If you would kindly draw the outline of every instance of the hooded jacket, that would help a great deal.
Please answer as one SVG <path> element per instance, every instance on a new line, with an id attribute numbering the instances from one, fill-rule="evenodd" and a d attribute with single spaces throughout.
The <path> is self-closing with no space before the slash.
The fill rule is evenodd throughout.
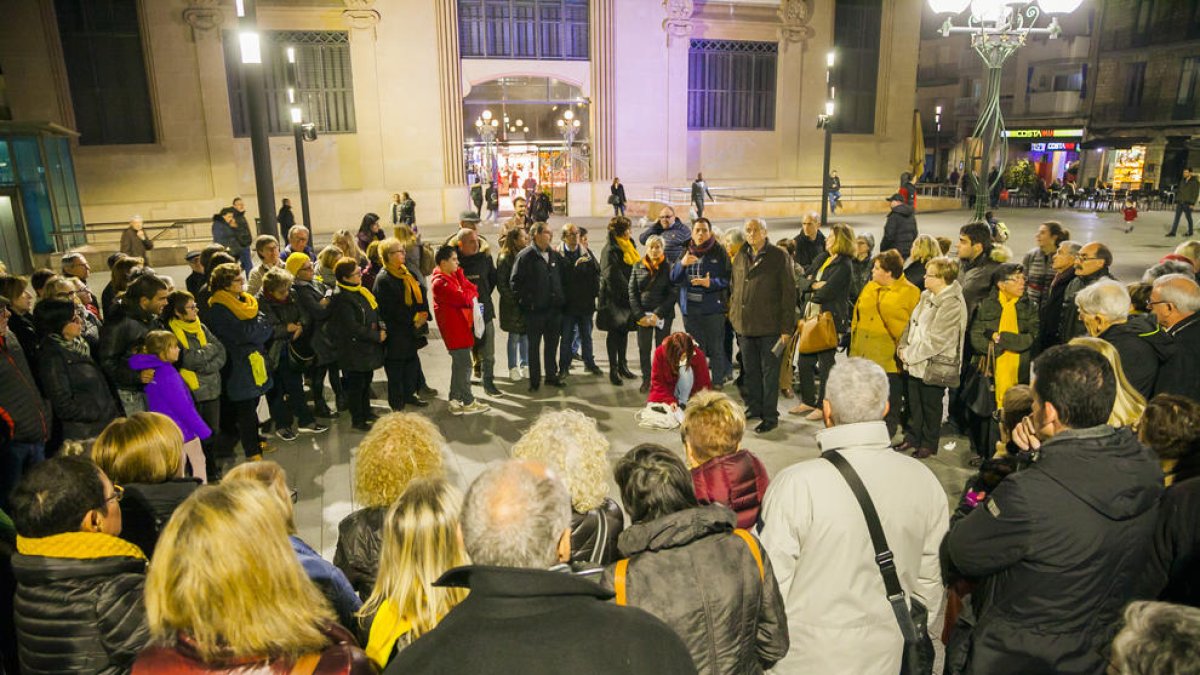
<path id="1" fill-rule="evenodd" d="M 767 471 L 758 458 L 749 451 L 743 449 L 728 455 L 715 458 L 690 470 L 697 499 L 702 504 L 718 503 L 726 506 L 736 513 L 738 528 L 750 530 L 756 526 L 761 506 L 769 481 Z"/>
<path id="2" fill-rule="evenodd" d="M 1103 673 L 1105 665 L 1099 649 L 1109 641 L 1125 604 L 1134 597 L 1135 583 L 1147 564 L 1162 490 L 1162 473 L 1154 456 L 1139 443 L 1131 431 L 1103 426 L 1064 431 L 1043 443 L 1038 463 L 1005 479 L 986 501 L 955 525 L 947 537 L 943 562 L 953 573 L 984 581 L 984 597 L 975 630 L 967 672 L 971 674 L 998 673 Z"/>
<path id="3" fill-rule="evenodd" d="M 166 415 L 178 426 L 183 435 L 184 443 L 196 439 L 206 439 L 212 434 L 211 430 L 200 416 L 193 401 L 190 391 L 179 372 L 174 365 L 163 361 L 159 356 L 152 354 L 135 354 L 130 357 L 130 367 L 136 370 L 154 370 L 153 380 L 145 386 L 145 392 L 148 410 Z"/>
<path id="4" fill-rule="evenodd" d="M 46 339 L 39 350 L 38 365 L 43 390 L 62 425 L 63 438 L 74 440 L 94 439 L 113 419 L 120 415 L 120 410 L 105 378 L 97 364 L 87 355 L 70 350 L 51 339 Z M 20 384 L 14 374 L 12 385 Z"/>
<path id="5" fill-rule="evenodd" d="M 684 641 L 700 674 L 749 675 L 767 670 L 788 653 L 789 639 L 783 600 L 769 560 L 760 543 L 756 541 L 762 561 L 762 576 L 747 542 L 733 533 L 737 516 L 724 505 L 715 504 L 687 509 L 629 527 L 619 536 L 618 545 L 622 555 L 630 558 L 626 575 L 628 604 L 648 611 L 672 627 Z M 606 566 L 601 584 L 613 588 L 615 565 Z"/>
<path id="6" fill-rule="evenodd" d="M 907 203 L 902 203 L 891 208 L 886 220 L 881 241 L 879 245 L 880 252 L 895 248 L 903 259 L 907 260 L 911 252 L 912 245 L 919 234 L 913 206 Z"/>

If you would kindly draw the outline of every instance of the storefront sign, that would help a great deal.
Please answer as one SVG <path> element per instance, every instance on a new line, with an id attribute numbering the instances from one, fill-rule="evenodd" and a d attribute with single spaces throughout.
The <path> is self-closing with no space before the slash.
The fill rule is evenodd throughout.
<path id="1" fill-rule="evenodd" d="M 1072 142 L 1035 142 L 1030 145 L 1031 151 L 1037 152 L 1054 151 L 1072 151 L 1077 150 L 1079 144 Z"/>
<path id="2" fill-rule="evenodd" d="M 1003 131 L 1003 136 L 1009 138 L 1081 138 L 1083 135 L 1083 129 L 1009 129 Z"/>

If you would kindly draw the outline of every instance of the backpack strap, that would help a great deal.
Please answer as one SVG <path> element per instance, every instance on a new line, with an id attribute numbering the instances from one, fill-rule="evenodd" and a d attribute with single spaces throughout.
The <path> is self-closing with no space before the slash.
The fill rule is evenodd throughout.
<path id="1" fill-rule="evenodd" d="M 623 606 L 627 605 L 626 577 L 629 559 L 625 558 L 617 562 L 614 571 L 614 589 L 616 594 L 615 603 L 619 606 Z"/>
<path id="2" fill-rule="evenodd" d="M 733 530 L 733 533 L 745 541 L 757 565 L 760 581 L 765 578 L 764 566 L 760 549 L 754 537 L 746 530 L 738 528 Z"/>
<path id="3" fill-rule="evenodd" d="M 321 659 L 321 652 L 303 654 L 295 663 L 289 675 L 312 675 L 315 671 Z"/>

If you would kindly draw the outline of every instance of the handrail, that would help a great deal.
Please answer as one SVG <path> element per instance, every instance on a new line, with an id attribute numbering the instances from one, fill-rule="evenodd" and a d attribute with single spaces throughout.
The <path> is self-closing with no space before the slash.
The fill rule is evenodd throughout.
<path id="1" fill-rule="evenodd" d="M 708 187 L 715 201 L 796 201 L 801 199 L 820 200 L 822 193 L 822 185 L 767 185 L 763 186 L 728 187 Z M 849 185 L 843 184 L 840 191 L 840 201 L 861 201 L 879 199 L 885 199 L 897 189 L 896 185 L 873 184 L 861 185 Z M 655 186 L 653 190 L 653 200 L 671 203 L 690 203 L 691 187 Z"/>
<path id="2" fill-rule="evenodd" d="M 57 250 L 65 251 L 75 247 L 64 244 L 82 235 L 84 239 L 84 245 L 116 245 L 119 241 L 119 236 L 129 225 L 128 221 L 115 222 L 85 223 L 83 231 L 71 231 L 53 230 L 50 234 L 54 239 Z M 212 223 L 211 217 L 186 218 L 143 220 L 143 229 L 150 237 L 153 242 L 169 232 L 175 232 L 174 244 L 184 246 L 191 241 L 208 241 L 211 235 L 206 231 L 200 234 L 194 234 L 192 226 Z"/>

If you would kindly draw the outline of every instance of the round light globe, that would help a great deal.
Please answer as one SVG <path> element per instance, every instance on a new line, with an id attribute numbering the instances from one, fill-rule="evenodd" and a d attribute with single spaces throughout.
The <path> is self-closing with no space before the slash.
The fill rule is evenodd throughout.
<path id="1" fill-rule="evenodd" d="M 1082 4 L 1082 0 L 1038 0 L 1038 4 L 1043 11 L 1049 14 L 1069 14 L 1073 12 Z"/>
<path id="2" fill-rule="evenodd" d="M 936 14 L 958 14 L 964 11 L 971 0 L 927 0 L 932 11 Z"/>

